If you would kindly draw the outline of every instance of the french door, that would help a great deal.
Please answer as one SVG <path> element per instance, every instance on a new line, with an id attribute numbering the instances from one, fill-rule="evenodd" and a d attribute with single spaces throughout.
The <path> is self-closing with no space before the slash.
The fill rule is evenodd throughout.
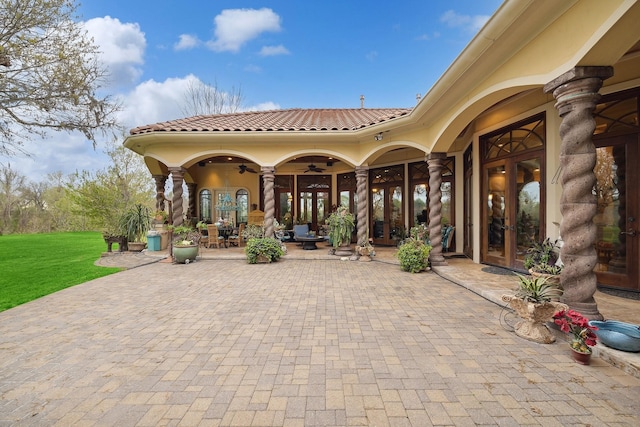
<path id="1" fill-rule="evenodd" d="M 541 186 L 541 175 L 543 151 L 529 152 L 484 164 L 483 196 L 485 201 L 482 216 L 483 220 L 482 261 L 486 263 L 516 269 L 524 269 L 523 262 L 526 251 L 533 243 L 542 239 L 542 234 L 546 228 L 544 214 L 543 190 Z"/>
<path id="2" fill-rule="evenodd" d="M 298 224 L 309 224 L 309 229 L 318 232 L 319 226 L 324 225 L 326 220 L 331 212 L 331 176 L 327 175 L 315 175 L 308 177 L 298 177 Z"/>
<path id="3" fill-rule="evenodd" d="M 370 218 L 370 228 L 374 244 L 385 245 L 396 245 L 400 239 L 404 239 L 405 235 L 404 206 L 403 194 L 404 182 L 404 165 L 395 165 L 381 168 L 373 169 L 369 170 Z"/>
<path id="4" fill-rule="evenodd" d="M 402 213 L 402 193 L 402 186 L 388 185 L 380 185 L 372 189 L 371 195 L 372 205 L 373 238 L 375 244 L 386 245 L 395 245 L 403 237 L 404 231 L 404 221 Z"/>
<path id="5" fill-rule="evenodd" d="M 640 188 L 640 173 L 637 166 L 640 160 L 638 147 L 640 134 L 631 134 L 594 141 L 597 147 L 596 179 L 595 191 L 598 205 L 598 209 L 594 221 L 597 227 L 596 249 L 598 256 L 598 262 L 595 269 L 599 285 L 640 291 L 639 275 L 640 255 L 640 200 L 638 188 Z"/>

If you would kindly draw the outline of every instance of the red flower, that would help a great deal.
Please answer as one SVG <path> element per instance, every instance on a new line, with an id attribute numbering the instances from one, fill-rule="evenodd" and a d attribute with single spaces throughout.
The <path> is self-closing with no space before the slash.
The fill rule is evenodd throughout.
<path id="1" fill-rule="evenodd" d="M 567 333 L 572 333 L 574 342 L 584 343 L 587 347 L 596 345 L 597 337 L 593 331 L 597 330 L 598 328 L 594 326 L 590 326 L 587 319 L 578 312 L 573 310 L 561 310 L 553 315 L 554 323 L 559 326 L 561 331 Z"/>

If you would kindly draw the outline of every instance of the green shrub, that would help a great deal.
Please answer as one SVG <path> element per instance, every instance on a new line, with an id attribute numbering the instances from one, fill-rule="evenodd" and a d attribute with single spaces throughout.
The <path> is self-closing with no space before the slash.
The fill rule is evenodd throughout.
<path id="1" fill-rule="evenodd" d="M 257 263 L 260 257 L 264 257 L 269 262 L 278 261 L 284 253 L 279 240 L 271 237 L 267 237 L 263 238 L 250 238 L 247 242 L 244 250 L 247 257 L 247 261 L 249 264 L 253 264 Z"/>
<path id="2" fill-rule="evenodd" d="M 431 250 L 431 246 L 426 244 L 422 241 L 411 238 L 407 238 L 399 248 L 396 256 L 399 257 L 401 269 L 408 272 L 417 273 L 427 268 L 428 266 L 428 258 Z"/>

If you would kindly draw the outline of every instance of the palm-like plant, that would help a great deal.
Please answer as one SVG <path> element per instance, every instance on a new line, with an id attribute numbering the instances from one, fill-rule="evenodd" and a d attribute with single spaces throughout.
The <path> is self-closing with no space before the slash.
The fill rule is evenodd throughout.
<path id="1" fill-rule="evenodd" d="M 121 218 L 121 226 L 129 242 L 142 242 L 150 228 L 151 224 L 151 217 L 149 208 L 141 204 L 137 204 L 127 211 L 125 213 Z"/>
<path id="2" fill-rule="evenodd" d="M 554 284 L 548 283 L 548 277 L 539 276 L 537 277 L 525 276 L 517 274 L 519 281 L 518 283 L 519 287 L 516 296 L 526 301 L 536 303 L 542 303 L 551 301 L 551 300 L 560 296 L 562 291 L 555 286 Z"/>

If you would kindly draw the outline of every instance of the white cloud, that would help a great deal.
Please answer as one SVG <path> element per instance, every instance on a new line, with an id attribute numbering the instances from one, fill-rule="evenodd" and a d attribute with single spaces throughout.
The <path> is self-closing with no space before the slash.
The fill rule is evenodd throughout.
<path id="1" fill-rule="evenodd" d="M 66 175 L 81 170 L 89 170 L 93 171 L 104 167 L 105 163 L 104 156 L 99 147 L 94 150 L 92 143 L 79 132 L 51 132 L 46 139 L 36 139 L 26 142 L 24 148 L 29 152 L 31 156 L 18 155 L 8 159 L 0 157 L 0 164 L 11 165 L 11 168 L 26 176 L 31 182 L 39 182 L 45 179 L 47 174 L 59 171 Z"/>
<path id="2" fill-rule="evenodd" d="M 269 8 L 263 8 L 258 10 L 254 9 L 228 9 L 224 10 L 214 18 L 215 29 L 214 31 L 215 39 L 206 44 L 213 50 L 219 52 L 226 51 L 237 52 L 247 42 L 257 37 L 264 32 L 281 32 L 280 17 Z"/>
<path id="3" fill-rule="evenodd" d="M 94 150 L 91 142 L 78 132 L 50 132 L 45 140 L 35 139 L 26 143 L 24 147 L 31 157 L 17 155 L 11 158 L 0 157 L 0 164 L 11 164 L 12 169 L 18 170 L 32 181 L 37 182 L 44 180 L 48 173 L 59 171 L 66 175 L 78 170 L 94 171 L 105 167 L 109 161 L 102 151 L 103 141 L 98 143 L 98 147 Z M 192 74 L 183 77 L 169 78 L 161 82 L 150 79 L 141 83 L 128 93 L 119 96 L 124 110 L 119 112 L 118 118 L 125 129 L 126 135 L 133 127 L 182 118 L 184 115 L 181 109 L 185 92 L 191 81 L 200 80 Z M 280 109 L 278 104 L 269 101 L 242 108 L 242 111 L 259 111 Z"/>
<path id="4" fill-rule="evenodd" d="M 181 109 L 188 86 L 199 81 L 198 77 L 191 74 L 185 77 L 177 78 L 169 78 L 162 82 L 151 80 L 146 81 L 140 84 L 122 100 L 124 108 L 119 117 L 128 129 L 138 126 L 182 118 L 184 114 Z M 279 109 L 279 105 L 272 102 L 267 102 L 243 108 L 240 111 L 255 111 Z"/>
<path id="5" fill-rule="evenodd" d="M 120 119 L 128 128 L 147 124 L 176 119 L 182 117 L 181 106 L 184 101 L 184 97 L 190 80 L 196 80 L 196 76 L 191 75 L 181 78 L 169 78 L 162 82 L 158 82 L 154 80 L 150 80 L 143 82 L 136 87 L 133 91 L 126 95 L 122 101 L 124 109 L 120 114 Z"/>
<path id="6" fill-rule="evenodd" d="M 259 66 L 253 64 L 249 64 L 243 69 L 246 71 L 251 73 L 255 73 L 257 74 L 262 72 L 262 68 Z"/>
<path id="7" fill-rule="evenodd" d="M 108 68 L 112 84 L 116 86 L 134 83 L 143 75 L 141 67 L 144 63 L 144 52 L 146 48 L 146 39 L 144 34 L 137 23 L 121 23 L 118 19 L 107 16 L 103 18 L 96 18 L 89 20 L 84 23 L 87 33 L 92 37 L 102 53 L 100 58 Z"/>
<path id="8" fill-rule="evenodd" d="M 277 110 L 281 108 L 279 104 L 270 101 L 262 103 L 243 109 L 243 111 L 266 111 Z"/>
<path id="9" fill-rule="evenodd" d="M 434 33 L 430 34 L 425 33 L 417 37 L 416 40 L 430 41 L 431 40 L 436 39 L 440 37 L 440 33 L 438 32 L 432 32 Z"/>
<path id="10" fill-rule="evenodd" d="M 448 10 L 440 17 L 440 21 L 446 23 L 449 27 L 456 28 L 460 27 L 469 32 L 477 33 L 488 20 L 491 17 L 487 15 L 475 15 L 475 16 L 459 14 L 452 10 Z"/>
<path id="11" fill-rule="evenodd" d="M 365 56 L 366 59 L 371 62 L 375 61 L 378 56 L 378 52 L 376 51 L 372 51 L 368 53 Z"/>
<path id="12" fill-rule="evenodd" d="M 179 51 L 180 50 L 187 50 L 192 49 L 196 47 L 201 44 L 201 41 L 195 36 L 187 34 L 183 34 L 179 36 L 179 41 L 174 45 L 174 49 Z"/>
<path id="13" fill-rule="evenodd" d="M 259 54 L 262 56 L 269 56 L 286 55 L 290 54 L 289 50 L 287 49 L 282 45 L 277 45 L 279 46 L 263 46 Z"/>

